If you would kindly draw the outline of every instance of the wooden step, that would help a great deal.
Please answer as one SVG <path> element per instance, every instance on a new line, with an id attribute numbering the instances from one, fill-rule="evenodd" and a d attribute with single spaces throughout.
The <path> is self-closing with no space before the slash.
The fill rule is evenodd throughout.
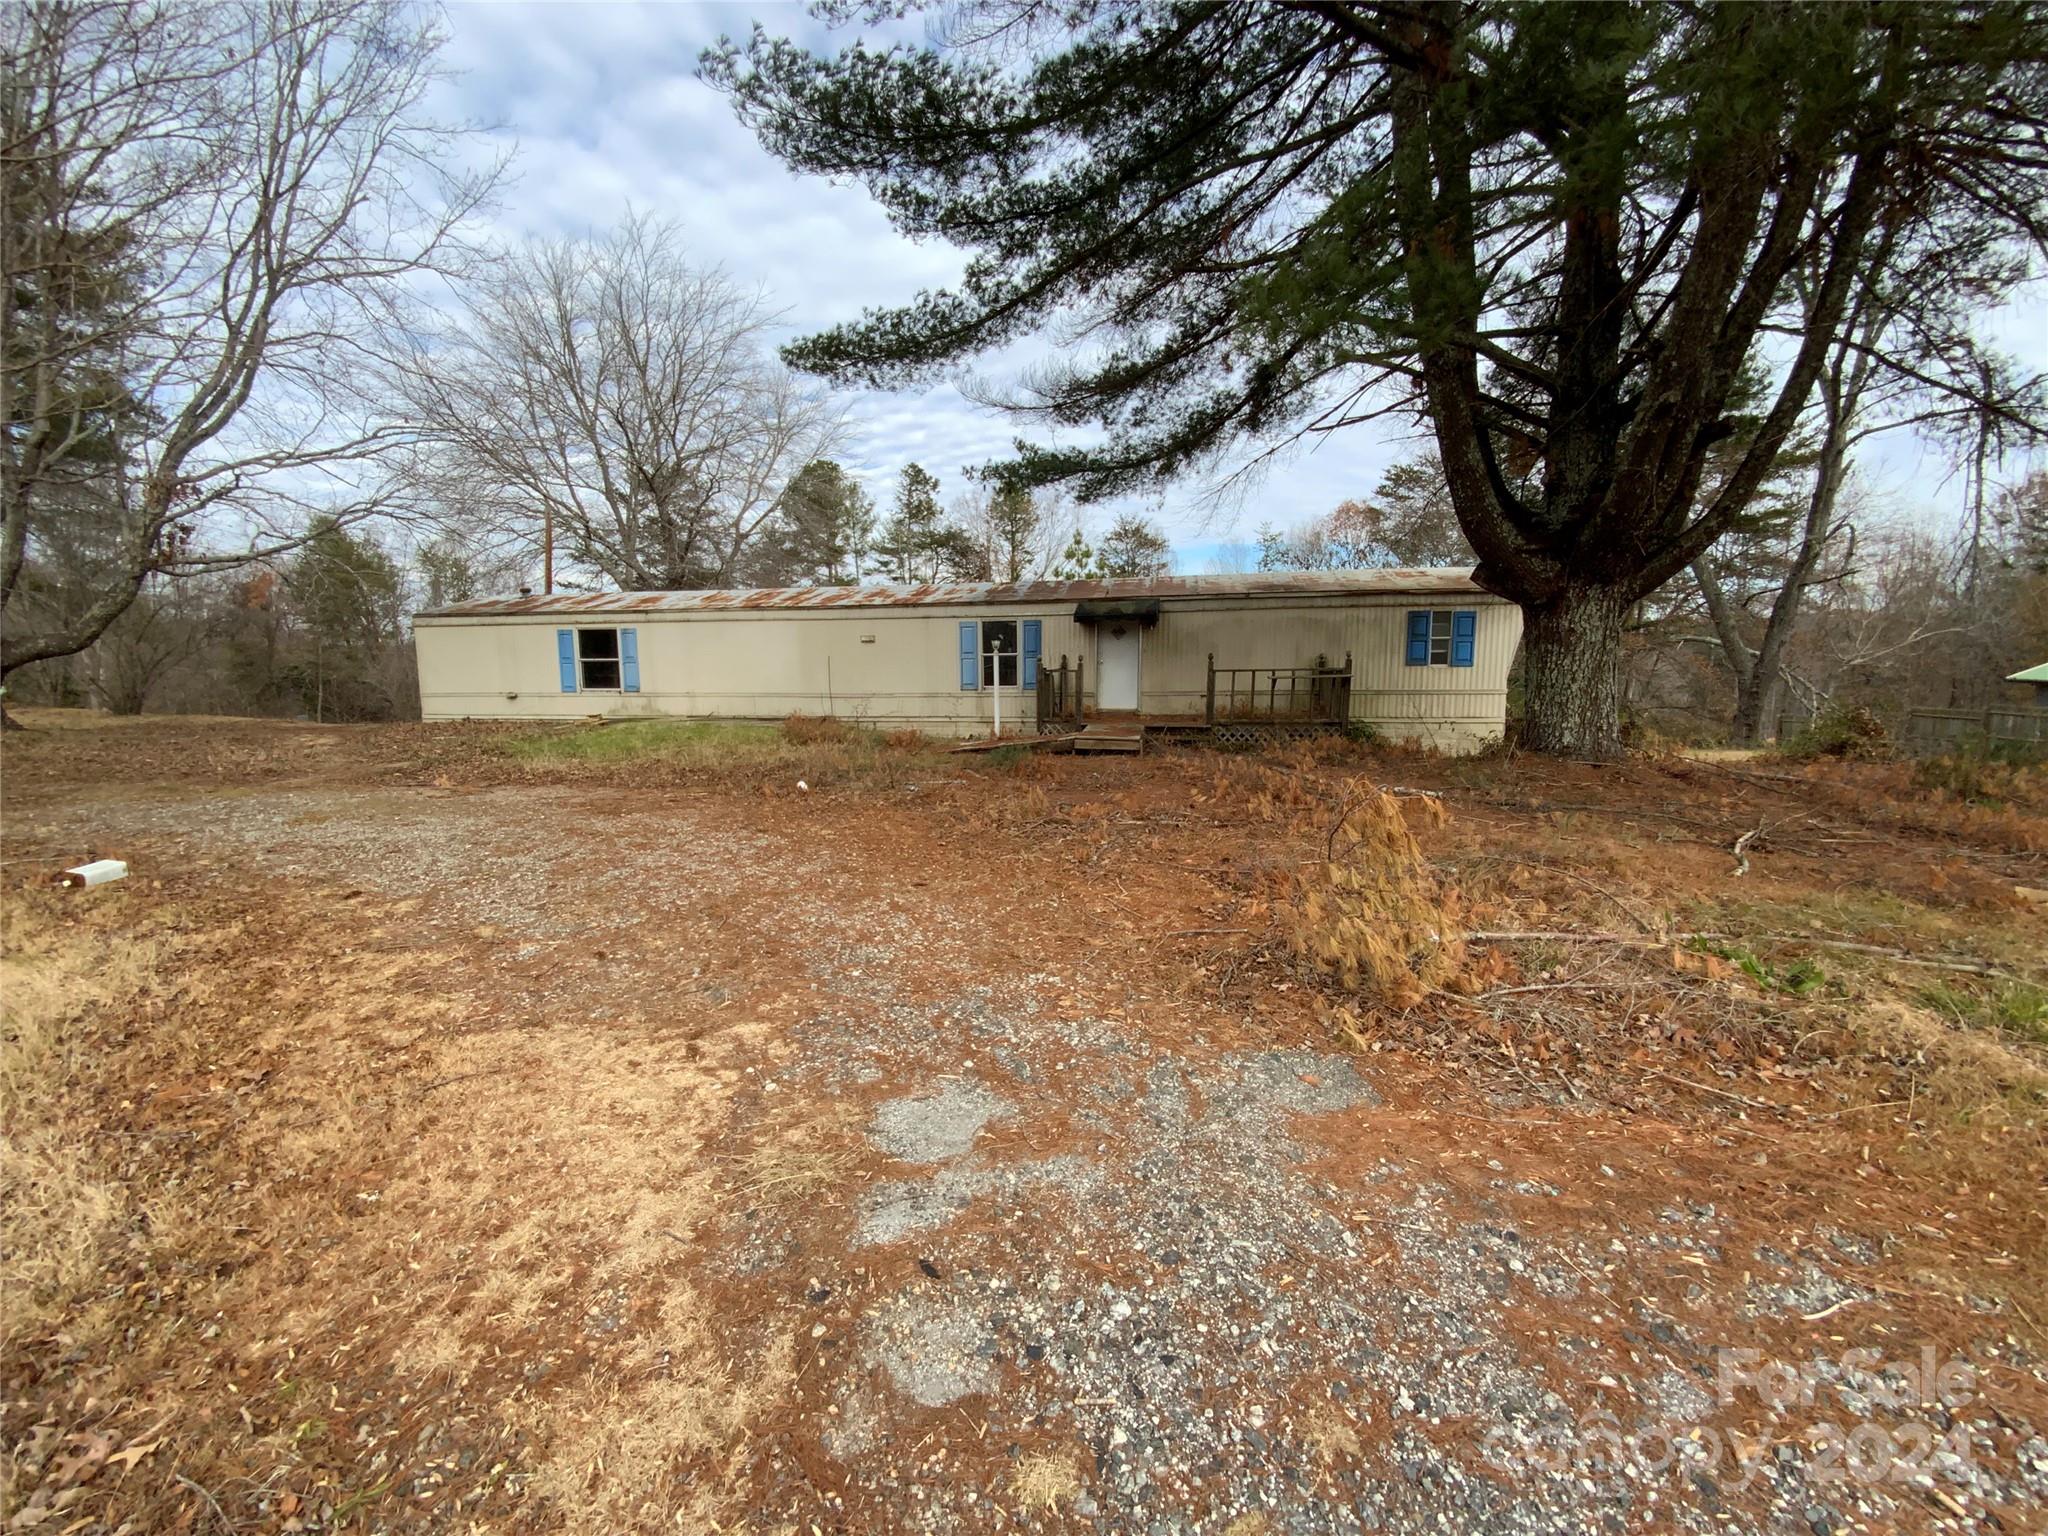
<path id="1" fill-rule="evenodd" d="M 992 738 L 965 742 L 949 748 L 952 753 L 983 753 L 1010 747 L 1059 750 L 1076 740 L 1079 733 L 1065 733 L 1054 735 Z"/>
<path id="2" fill-rule="evenodd" d="M 1141 753 L 1143 748 L 1144 727 L 1140 725 L 1111 724 L 1086 726 L 1081 733 L 1072 740 L 1072 750 L 1080 753 L 1099 752 Z"/>

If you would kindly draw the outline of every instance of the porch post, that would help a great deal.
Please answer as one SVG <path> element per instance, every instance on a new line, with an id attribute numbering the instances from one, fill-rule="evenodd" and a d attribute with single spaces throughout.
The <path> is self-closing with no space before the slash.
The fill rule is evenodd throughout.
<path id="1" fill-rule="evenodd" d="M 1216 675 L 1214 663 L 1214 653 L 1210 652 L 1207 658 L 1207 677 L 1205 711 L 1205 724 L 1213 728 L 1216 718 Z"/>

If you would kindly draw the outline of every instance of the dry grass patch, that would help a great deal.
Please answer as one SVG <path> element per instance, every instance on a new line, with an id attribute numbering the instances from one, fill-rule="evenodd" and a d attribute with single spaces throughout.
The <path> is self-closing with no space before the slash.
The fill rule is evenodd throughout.
<path id="1" fill-rule="evenodd" d="M 856 1158 L 851 1151 L 811 1145 L 793 1145 L 772 1141 L 752 1149 L 740 1161 L 736 1192 L 746 1199 L 780 1205 L 805 1203 L 841 1185 Z"/>
<path id="2" fill-rule="evenodd" d="M 128 1200 L 121 1185 L 98 1177 L 97 1163 L 53 1128 L 11 1128 L 0 1140 L 0 1340 L 11 1344 L 53 1326 L 69 1312 L 102 1269 L 105 1247 L 128 1213 Z"/>
<path id="3" fill-rule="evenodd" d="M 859 1135 L 854 1125 L 857 1115 L 849 1103 L 834 1100 L 808 1116 L 774 1118 L 757 1130 L 744 1150 L 722 1160 L 729 1173 L 728 1193 L 739 1204 L 789 1209 L 829 1200 L 851 1183 L 859 1156 Z"/>
<path id="4" fill-rule="evenodd" d="M 1039 1451 L 1023 1455 L 1011 1470 L 1009 1482 L 1012 1494 L 1020 1511 L 1055 1513 L 1063 1502 L 1069 1502 L 1081 1492 L 1082 1482 L 1079 1471 L 1071 1454 L 1051 1451 Z"/>
<path id="5" fill-rule="evenodd" d="M 610 1533 L 717 1529 L 743 1470 L 747 1427 L 757 1416 L 779 1403 L 795 1384 L 795 1342 L 786 1336 L 772 1338 L 756 1351 L 737 1351 L 730 1323 L 722 1324 L 712 1303 L 685 1284 L 675 1283 L 667 1291 L 654 1327 L 636 1333 L 623 1351 L 565 1396 L 514 1404 L 506 1416 L 539 1444 L 543 1457 L 530 1486 L 550 1503 L 570 1533 L 606 1536 Z"/>
<path id="6" fill-rule="evenodd" d="M 74 1094 L 86 1065 L 80 1031 L 95 1010 L 126 1004 L 156 980 L 169 954 L 165 940 L 110 932 L 57 905 L 62 899 L 41 893 L 16 893 L 0 908 L 0 1112 L 0 1329 L 0 1341 L 11 1344 L 57 1323 L 77 1306 L 102 1268 L 108 1243 L 131 1212 L 129 1194 L 119 1182 L 106 1178 L 75 1120 Z M 107 898 L 88 897 L 90 914 Z"/>
<path id="7" fill-rule="evenodd" d="M 1302 1440 L 1328 1465 L 1359 1461 L 1364 1456 L 1363 1445 L 1354 1423 L 1332 1405 L 1313 1410 L 1302 1422 L 1299 1431 Z"/>
<path id="8" fill-rule="evenodd" d="M 939 760 L 936 745 L 916 732 L 883 732 L 836 719 L 793 715 L 779 725 L 764 722 L 654 719 L 525 728 L 482 738 L 499 761 L 516 764 L 531 777 L 552 781 L 656 783 L 781 791 L 790 790 L 800 781 L 813 790 L 829 787 L 881 787 L 927 773 Z"/>
<path id="9" fill-rule="evenodd" d="M 1931 1113 L 1944 1109 L 1959 1116 L 1980 1121 L 1993 1116 L 2037 1128 L 2048 1109 L 2048 1064 L 2039 1051 L 2025 1048 L 1997 1030 L 1978 1028 L 1904 1001 L 1879 998 L 1858 1009 L 1851 1028 L 1870 1052 L 1914 1071 L 1916 1106 Z"/>

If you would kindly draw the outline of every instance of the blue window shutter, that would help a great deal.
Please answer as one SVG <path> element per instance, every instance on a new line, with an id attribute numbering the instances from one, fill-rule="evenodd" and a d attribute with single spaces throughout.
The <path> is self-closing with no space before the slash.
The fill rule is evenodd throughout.
<path id="1" fill-rule="evenodd" d="M 1036 687 L 1042 644 L 1042 620 L 1031 619 L 1021 622 L 1021 687 L 1031 689 Z"/>
<path id="2" fill-rule="evenodd" d="M 640 686 L 639 661 L 637 651 L 637 628 L 620 629 L 620 648 L 622 679 L 622 691 L 627 692 L 639 692 Z"/>
<path id="3" fill-rule="evenodd" d="M 974 621 L 962 621 L 959 626 L 960 687 L 964 690 L 976 690 L 979 685 L 978 624 Z"/>
<path id="4" fill-rule="evenodd" d="M 1454 613 L 1453 622 L 1452 657 L 1451 663 L 1453 667 L 1471 667 L 1475 664 L 1476 610 L 1459 610 Z"/>
<path id="5" fill-rule="evenodd" d="M 1407 616 L 1407 633 L 1406 664 L 1410 666 L 1427 666 L 1429 659 L 1430 632 L 1431 618 L 1429 611 L 1410 611 Z"/>
<path id="6" fill-rule="evenodd" d="M 578 682 L 575 631 L 565 628 L 557 631 L 561 692 L 574 693 L 578 691 Z"/>

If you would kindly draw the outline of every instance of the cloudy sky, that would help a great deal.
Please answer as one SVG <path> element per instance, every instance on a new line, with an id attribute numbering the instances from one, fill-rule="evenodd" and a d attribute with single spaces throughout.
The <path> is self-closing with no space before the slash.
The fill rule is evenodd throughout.
<path id="1" fill-rule="evenodd" d="M 725 33 L 741 39 L 755 24 L 831 48 L 855 34 L 826 32 L 797 4 L 466 4 L 451 6 L 445 112 L 491 126 L 476 151 L 515 150 L 513 173 L 495 212 L 500 234 L 511 239 L 601 232 L 631 208 L 679 223 L 695 258 L 764 285 L 794 335 L 950 281 L 962 268 L 960 252 L 900 237 L 861 187 L 794 176 L 736 122 L 726 101 L 695 78 L 698 54 Z M 1371 490 L 1383 469 L 1411 450 L 1397 429 L 1366 427 L 1333 437 L 1268 468 L 1255 485 L 1219 503 L 1194 484 L 1142 505 L 1173 537 L 1179 568 L 1199 571 L 1238 563 L 1259 523 L 1293 524 Z M 859 393 L 850 400 L 856 435 L 844 458 L 885 502 L 903 463 L 921 461 L 952 493 L 963 488 L 963 471 L 1007 452 L 1013 426 L 944 385 L 925 393 Z M 1960 494 L 1940 456 L 1906 437 L 1883 439 L 1866 470 L 1882 502 L 1903 514 L 1952 515 Z M 2048 367 L 2048 307 L 2035 304 L 1996 319 L 1994 333 L 2035 367 Z M 918 40 L 924 23 L 913 18 L 897 35 Z"/>

